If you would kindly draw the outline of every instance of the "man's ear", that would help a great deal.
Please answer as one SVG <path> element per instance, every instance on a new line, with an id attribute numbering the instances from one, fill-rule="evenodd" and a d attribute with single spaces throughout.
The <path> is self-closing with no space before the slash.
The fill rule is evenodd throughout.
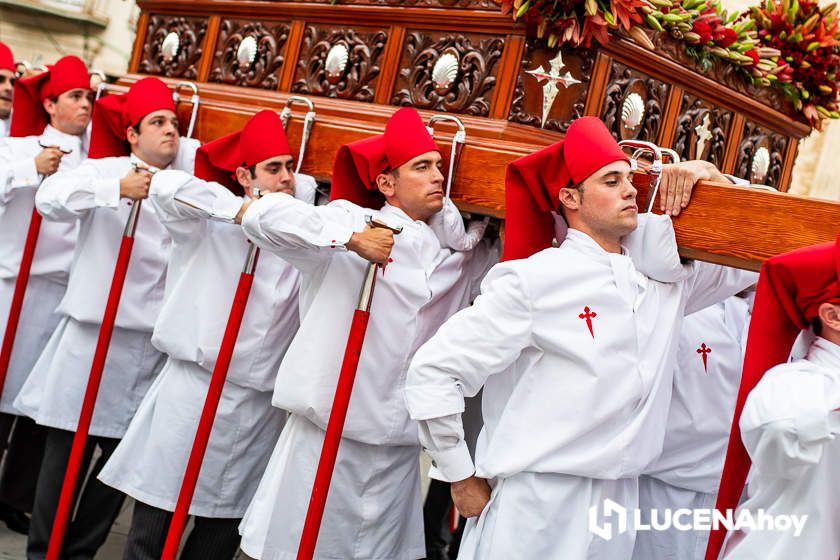
<path id="1" fill-rule="evenodd" d="M 379 191 L 387 198 L 393 197 L 395 190 L 395 179 L 391 173 L 382 173 L 376 176 L 376 185 Z"/>
<path id="2" fill-rule="evenodd" d="M 240 166 L 236 168 L 235 173 L 236 179 L 240 186 L 241 186 L 246 190 L 246 194 L 250 195 L 251 185 L 251 176 L 249 170 L 244 167 Z"/>
<path id="3" fill-rule="evenodd" d="M 826 302 L 823 302 L 818 309 L 818 316 L 824 328 L 829 328 L 840 333 L 840 305 Z"/>
<path id="4" fill-rule="evenodd" d="M 50 117 L 54 116 L 55 108 L 55 102 L 52 98 L 47 98 L 42 101 L 42 105 L 44 109 Z"/>
<path id="5" fill-rule="evenodd" d="M 559 199 L 561 207 L 571 210 L 579 210 L 580 204 L 576 189 L 566 188 L 562 188 L 559 192 Z"/>
<path id="6" fill-rule="evenodd" d="M 129 126 L 126 130 L 126 139 L 130 145 L 134 146 L 137 142 L 139 135 L 138 131 L 133 127 Z"/>

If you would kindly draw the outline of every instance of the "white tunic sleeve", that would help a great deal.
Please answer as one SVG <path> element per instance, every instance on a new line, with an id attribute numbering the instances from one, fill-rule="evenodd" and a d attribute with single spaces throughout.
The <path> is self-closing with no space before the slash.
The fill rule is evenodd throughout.
<path id="1" fill-rule="evenodd" d="M 835 438 L 840 430 L 840 393 L 821 372 L 800 367 L 795 363 L 776 367 L 764 377 L 748 396 L 740 421 L 743 441 L 757 469 L 763 477 L 793 479 L 798 477 L 820 461 L 825 444 Z"/>
<path id="2" fill-rule="evenodd" d="M 98 207 L 118 208 L 120 196 L 120 177 L 102 172 L 108 167 L 106 162 L 110 159 L 118 160 L 122 158 L 109 158 L 102 160 L 86 161 L 73 170 L 59 172 L 44 180 L 36 195 L 36 208 L 47 220 L 62 221 L 72 221 L 79 218 L 89 211 Z"/>
<path id="3" fill-rule="evenodd" d="M 325 264 L 337 250 L 345 250 L 345 245 L 357 228 L 357 219 L 352 209 L 358 207 L 343 201 L 336 201 L 324 206 L 313 206 L 284 193 L 270 193 L 252 203 L 243 216 L 242 225 L 247 237 L 262 248 L 271 251 L 302 271 L 312 270 Z"/>
<path id="4" fill-rule="evenodd" d="M 450 481 L 461 480 L 473 474 L 474 468 L 464 437 L 460 414 L 464 409 L 464 396 L 475 396 L 489 376 L 504 371 L 517 359 L 523 349 L 532 345 L 532 315 L 527 294 L 521 278 L 509 265 L 503 264 L 495 267 L 490 271 L 482 286 L 482 292 L 472 307 L 462 310 L 447 321 L 430 340 L 417 351 L 407 374 L 405 394 L 407 407 L 412 418 L 420 422 L 420 437 L 443 478 Z"/>
<path id="5" fill-rule="evenodd" d="M 204 220 L 209 219 L 232 223 L 243 204 L 243 200 L 218 183 L 203 181 L 184 171 L 176 170 L 163 170 L 154 175 L 150 186 L 149 197 L 161 221 L 174 237 L 188 236 L 200 228 Z"/>
<path id="6" fill-rule="evenodd" d="M 758 279 L 758 273 L 723 266 L 700 261 L 691 261 L 685 266 L 689 274 L 686 287 L 686 305 L 685 314 L 688 315 L 722 301 L 756 283 Z"/>
<path id="7" fill-rule="evenodd" d="M 34 157 L 15 160 L 15 154 L 9 140 L 3 139 L 0 143 L 0 204 L 5 204 L 10 200 L 16 189 L 37 187 L 40 180 L 35 164 Z"/>

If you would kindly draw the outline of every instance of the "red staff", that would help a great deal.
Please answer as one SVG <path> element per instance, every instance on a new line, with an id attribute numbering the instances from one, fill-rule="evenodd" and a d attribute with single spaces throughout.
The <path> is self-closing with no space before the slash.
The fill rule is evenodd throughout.
<path id="1" fill-rule="evenodd" d="M 311 560 L 315 549 L 344 425 L 369 318 L 377 271 L 381 265 L 370 262 L 361 288 L 359 302 L 355 309 L 340 371 L 333 403 L 326 429 L 325 438 L 320 456 L 297 556 L 297 560 Z M 403 228 L 393 228 L 382 223 L 368 218 L 368 222 L 371 227 L 380 227 L 389 229 L 397 235 Z"/>

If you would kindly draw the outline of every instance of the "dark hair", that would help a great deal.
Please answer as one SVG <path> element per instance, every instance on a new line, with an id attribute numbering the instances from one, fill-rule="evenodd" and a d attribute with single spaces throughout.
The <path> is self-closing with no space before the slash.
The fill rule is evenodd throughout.
<path id="1" fill-rule="evenodd" d="M 812 322 L 812 329 L 815 335 L 817 336 L 821 336 L 823 328 L 823 325 L 821 320 L 819 317 L 815 317 Z"/>
<path id="2" fill-rule="evenodd" d="M 247 166 L 250 176 L 251 179 L 256 179 L 256 170 L 257 166 L 258 165 L 254 164 L 250 166 Z M 243 167 L 245 167 L 245 165 L 243 162 Z"/>

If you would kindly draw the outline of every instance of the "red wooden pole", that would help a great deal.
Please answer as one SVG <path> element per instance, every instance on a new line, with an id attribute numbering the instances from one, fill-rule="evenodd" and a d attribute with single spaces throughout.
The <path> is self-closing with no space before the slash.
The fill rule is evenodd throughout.
<path id="1" fill-rule="evenodd" d="M 359 304 L 354 312 L 343 360 L 337 383 L 337 387 L 313 486 L 297 555 L 297 560 L 311 560 L 314 553 L 341 438 L 370 313 L 370 308 L 378 265 L 371 263 L 368 268 L 367 273 L 362 289 Z"/>
<path id="2" fill-rule="evenodd" d="M 96 401 L 112 334 L 121 295 L 132 251 L 135 231 L 141 205 L 141 200 L 134 203 L 126 225 L 115 267 L 114 274 L 102 322 L 80 415 L 72 446 L 50 537 L 46 560 L 60 560 L 62 546 L 73 504 L 73 500 Z"/>
<path id="3" fill-rule="evenodd" d="M 32 215 L 27 233 L 18 274 L 16 281 L 3 340 L 0 349 L 0 397 L 3 390 L 15 340 L 21 312 L 41 225 L 42 217 L 33 207 Z"/>
<path id="4" fill-rule="evenodd" d="M 236 291 L 216 362 L 211 378 L 207 395 L 198 426 L 197 431 L 187 464 L 172 520 L 170 524 L 161 558 L 165 560 L 175 560 L 187 520 L 188 514 L 217 410 L 246 307 L 253 281 L 259 250 L 255 245 L 251 245 Z"/>

